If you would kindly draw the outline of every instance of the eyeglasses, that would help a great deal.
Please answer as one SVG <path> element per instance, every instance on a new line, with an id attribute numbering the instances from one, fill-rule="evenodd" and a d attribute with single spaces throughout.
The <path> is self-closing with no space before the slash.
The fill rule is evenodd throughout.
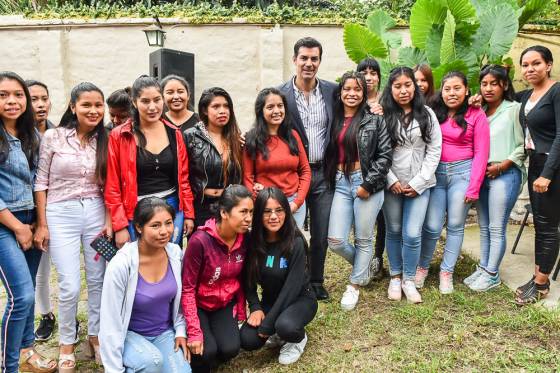
<path id="1" fill-rule="evenodd" d="M 268 219 L 269 218 L 271 217 L 273 213 L 277 215 L 278 216 L 282 216 L 286 213 L 285 212 L 284 208 L 278 208 L 274 209 L 264 209 L 263 214 L 264 217 Z"/>

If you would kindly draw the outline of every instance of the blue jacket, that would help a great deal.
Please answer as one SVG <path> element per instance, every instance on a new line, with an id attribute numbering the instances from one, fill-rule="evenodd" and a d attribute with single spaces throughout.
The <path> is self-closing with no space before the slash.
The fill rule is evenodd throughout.
<path id="1" fill-rule="evenodd" d="M 29 210 L 34 208 L 34 203 L 32 189 L 35 170 L 30 168 L 28 161 L 22 148 L 20 140 L 8 133 L 0 123 L 0 130 L 9 142 L 9 152 L 6 160 L 0 164 L 0 210 L 8 209 L 11 211 L 16 211 Z"/>

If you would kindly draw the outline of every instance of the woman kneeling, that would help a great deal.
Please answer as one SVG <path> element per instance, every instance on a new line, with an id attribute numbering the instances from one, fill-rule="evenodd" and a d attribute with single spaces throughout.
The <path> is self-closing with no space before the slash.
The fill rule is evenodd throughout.
<path id="1" fill-rule="evenodd" d="M 185 321 L 180 310 L 181 286 L 182 252 L 178 245 L 169 242 L 173 234 L 175 213 L 174 209 L 163 200 L 155 197 L 148 197 L 140 201 L 135 208 L 133 223 L 139 239 L 122 247 L 108 265 L 102 293 L 100 337 L 101 353 L 106 373 L 124 372 L 163 372 L 178 371 L 187 373 L 191 371 L 188 361 L 190 357 L 186 340 Z"/>
<path id="2" fill-rule="evenodd" d="M 317 301 L 314 293 L 311 289 L 306 268 L 306 243 L 293 218 L 288 200 L 277 187 L 268 187 L 259 192 L 256 200 L 250 249 L 247 259 L 245 282 L 245 290 L 251 313 L 247 321 L 241 329 L 241 345 L 246 350 L 255 350 L 261 348 L 266 342 L 268 347 L 283 345 L 280 351 L 279 362 L 284 365 L 296 362 L 302 354 L 307 341 L 305 326 L 313 320 L 317 310 Z M 262 287 L 262 297 L 260 301 L 257 294 L 257 284 Z"/>

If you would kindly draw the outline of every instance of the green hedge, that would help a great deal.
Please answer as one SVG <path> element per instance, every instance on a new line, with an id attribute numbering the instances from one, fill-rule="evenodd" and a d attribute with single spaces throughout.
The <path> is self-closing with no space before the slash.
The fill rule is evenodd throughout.
<path id="1" fill-rule="evenodd" d="M 384 9 L 401 24 L 406 26 L 414 0 L 246 0 L 220 0 L 206 1 L 198 0 L 176 1 L 166 1 L 95 0 L 82 1 L 70 0 L 0 0 L 0 14 L 23 14 L 28 18 L 49 19 L 63 19 L 72 18 L 91 19 L 98 18 L 102 19 L 126 17 L 151 17 L 156 15 L 162 18 L 179 18 L 194 24 L 238 22 L 240 18 L 249 23 L 314 24 L 326 24 L 339 25 L 350 22 L 364 23 L 369 12 L 375 9 Z M 546 28 L 558 29 L 560 21 L 560 9 L 555 0 L 550 0 L 548 9 L 534 22 Z"/>

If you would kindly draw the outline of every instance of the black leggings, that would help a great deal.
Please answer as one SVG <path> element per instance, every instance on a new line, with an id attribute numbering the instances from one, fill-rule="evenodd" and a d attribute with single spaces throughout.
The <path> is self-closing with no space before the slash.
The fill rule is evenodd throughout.
<path id="1" fill-rule="evenodd" d="M 382 259 L 385 247 L 386 230 L 385 223 L 384 215 L 382 210 L 380 210 L 377 217 L 376 221 L 377 225 L 377 230 L 375 242 L 375 249 L 374 256 L 377 258 Z"/>
<path id="2" fill-rule="evenodd" d="M 277 335 L 284 341 L 292 343 L 297 343 L 303 340 L 305 335 L 305 326 L 312 321 L 317 311 L 318 306 L 316 299 L 306 296 L 300 296 L 277 317 L 275 324 L 275 330 Z M 244 350 L 251 351 L 259 349 L 265 344 L 266 340 L 258 336 L 257 328 L 251 326 L 246 323 L 242 327 L 240 333 L 241 345 Z"/>
<path id="3" fill-rule="evenodd" d="M 238 324 L 233 314 L 234 301 L 227 306 L 221 309 L 212 312 L 198 308 L 198 315 L 203 335 L 203 355 L 192 355 L 191 367 L 194 373 L 210 372 L 210 369 L 218 363 L 227 361 L 235 357 L 240 352 L 240 340 Z"/>
<path id="4" fill-rule="evenodd" d="M 547 158 L 547 154 L 533 154 L 530 158 L 528 174 L 528 185 L 530 200 L 532 208 L 535 231 L 535 263 L 539 268 L 540 273 L 550 274 L 554 267 L 559 251 L 560 199 L 560 171 L 557 171 L 552 179 L 547 192 L 543 193 L 538 193 L 534 192 L 532 187 L 533 183 L 541 174 Z"/>

